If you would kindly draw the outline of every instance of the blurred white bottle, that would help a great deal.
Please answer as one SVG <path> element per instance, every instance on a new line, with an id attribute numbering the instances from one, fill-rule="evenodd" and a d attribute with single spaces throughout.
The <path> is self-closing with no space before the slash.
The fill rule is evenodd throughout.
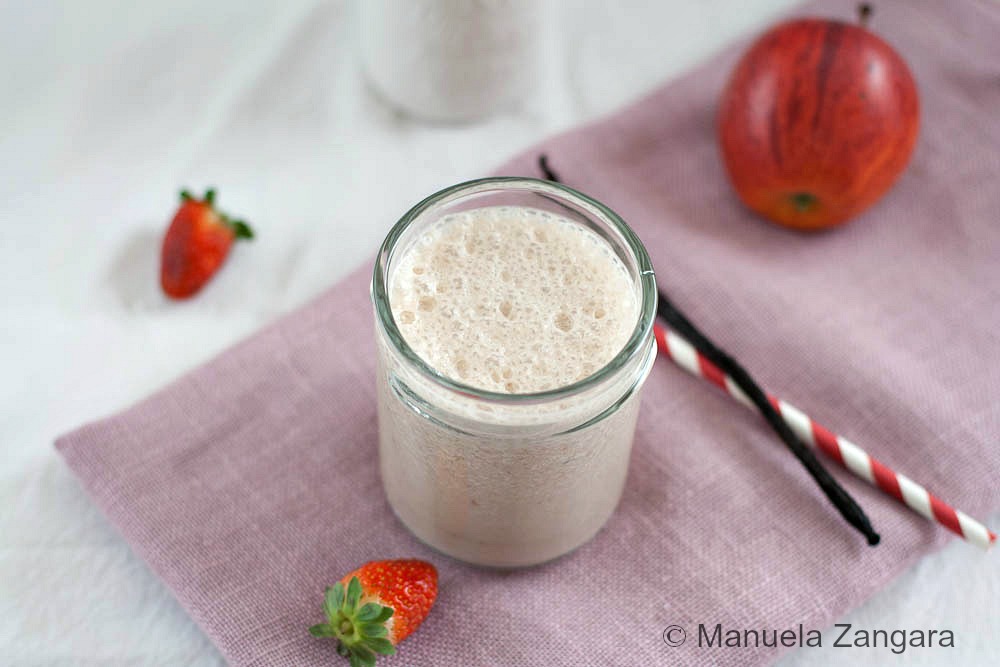
<path id="1" fill-rule="evenodd" d="M 531 92 L 541 66 L 544 16 L 549 0 L 359 0 L 360 43 L 362 62 L 369 80 L 378 93 L 392 104 L 417 117 L 437 121 L 470 121 L 512 106 Z"/>

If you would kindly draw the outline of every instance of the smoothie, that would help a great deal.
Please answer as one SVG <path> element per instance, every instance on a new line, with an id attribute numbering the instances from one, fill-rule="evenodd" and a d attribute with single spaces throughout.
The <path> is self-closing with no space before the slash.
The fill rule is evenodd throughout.
<path id="1" fill-rule="evenodd" d="M 613 513 L 624 485 L 638 408 L 638 390 L 655 353 L 651 344 L 638 355 L 635 369 L 571 396 L 506 405 L 503 401 L 479 401 L 458 392 L 445 392 L 406 370 L 384 340 L 380 347 L 379 416 L 381 473 L 389 502 L 401 520 L 423 541 L 444 553 L 472 562 L 496 567 L 535 564 L 564 554 L 591 538 Z M 428 366 L 452 381 L 476 390 L 515 396 L 557 390 L 592 377 L 621 352 L 638 326 L 642 294 L 635 277 L 605 239 L 584 225 L 553 212 L 525 206 L 490 206 L 449 213 L 428 226 L 394 259 L 387 277 L 388 302 L 398 330 L 409 346 Z"/>
<path id="2" fill-rule="evenodd" d="M 568 385 L 585 378 L 609 362 L 621 350 L 635 327 L 640 305 L 627 270 L 603 239 L 576 223 L 537 209 L 520 207 L 493 207 L 476 209 L 446 217 L 428 230 L 400 261 L 390 281 L 390 302 L 394 318 L 407 342 L 432 367 L 450 377 L 477 388 L 508 393 L 534 393 Z"/>

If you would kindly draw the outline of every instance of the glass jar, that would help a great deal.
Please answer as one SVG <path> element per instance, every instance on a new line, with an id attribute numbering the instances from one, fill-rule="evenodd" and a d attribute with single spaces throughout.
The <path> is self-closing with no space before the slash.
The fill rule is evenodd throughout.
<path id="1" fill-rule="evenodd" d="M 588 541 L 605 524 L 619 502 L 626 476 L 642 388 L 656 355 L 652 328 L 656 307 L 656 284 L 648 255 L 634 232 L 608 207 L 564 185 L 535 179 L 498 177 L 471 181 L 442 190 L 414 206 L 390 231 L 377 257 L 372 284 L 378 363 L 378 407 L 380 470 L 388 501 L 399 518 L 419 539 L 445 554 L 475 564 L 503 567 L 532 565 L 558 557 Z M 626 344 L 610 362 L 583 380 L 551 390 L 527 394 L 497 393 L 465 385 L 435 370 L 414 352 L 397 327 L 388 298 L 395 262 L 433 225 L 446 215 L 485 206 L 531 207 L 570 220 L 601 236 L 626 268 L 639 314 Z"/>
<path id="2" fill-rule="evenodd" d="M 370 85 L 390 104 L 418 118 L 440 122 L 463 122 L 479 119 L 530 99 L 541 65 L 545 63 L 545 30 L 552 8 L 548 3 L 531 0 L 493 0 L 489 2 L 453 0 L 361 0 L 357 5 L 359 22 L 358 29 L 361 62 Z"/>

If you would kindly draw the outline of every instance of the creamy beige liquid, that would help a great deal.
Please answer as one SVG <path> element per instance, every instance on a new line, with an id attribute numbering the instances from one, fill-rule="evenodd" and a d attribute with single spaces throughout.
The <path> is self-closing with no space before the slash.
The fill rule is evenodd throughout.
<path id="1" fill-rule="evenodd" d="M 612 360 L 621 351 L 636 325 L 640 300 L 632 278 L 606 241 L 587 228 L 547 212 L 518 207 L 489 207 L 449 215 L 430 228 L 398 258 L 389 278 L 389 300 L 394 319 L 407 342 L 430 367 L 463 384 L 503 393 L 530 393 L 562 387 L 586 378 Z M 417 536 L 443 552 L 477 563 L 504 566 L 537 563 L 560 555 L 589 539 L 614 511 L 624 483 L 638 404 L 635 391 L 611 415 L 577 431 L 528 437 L 464 432 L 436 422 L 406 398 L 406 391 L 393 390 L 384 379 L 394 364 L 383 348 L 380 388 L 380 450 L 383 480 L 392 508 Z M 595 416 L 617 396 L 591 396 Z M 539 418 L 566 406 L 548 404 L 536 408 Z M 493 412 L 489 417 L 503 425 L 504 417 Z M 510 420 L 525 420 L 524 409 Z"/>
<path id="2" fill-rule="evenodd" d="M 511 393 L 530 393 L 564 386 L 585 378 L 610 361 L 621 350 L 635 326 L 639 307 L 628 272 L 603 239 L 578 224 L 536 209 L 495 207 L 476 209 L 445 220 L 423 237 L 400 261 L 390 283 L 390 304 L 397 323 L 408 343 L 429 365 L 454 379 L 481 389 Z"/>

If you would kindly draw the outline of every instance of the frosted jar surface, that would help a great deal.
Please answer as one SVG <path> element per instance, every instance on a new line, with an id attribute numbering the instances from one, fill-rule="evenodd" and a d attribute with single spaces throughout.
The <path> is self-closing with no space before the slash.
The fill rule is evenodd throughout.
<path id="1" fill-rule="evenodd" d="M 377 262 L 372 291 L 376 307 L 380 471 L 387 498 L 398 517 L 418 538 L 444 553 L 475 564 L 509 567 L 540 563 L 567 553 L 593 537 L 615 511 L 625 483 L 642 387 L 656 354 L 651 325 L 655 306 L 655 285 L 647 255 L 629 229 L 612 212 L 573 190 L 532 179 L 486 179 L 450 188 L 420 203 L 389 234 Z"/>
<path id="2" fill-rule="evenodd" d="M 386 495 L 397 516 L 420 540 L 443 553 L 474 564 L 509 567 L 541 563 L 571 551 L 592 538 L 613 514 L 624 488 L 639 406 L 639 392 L 635 392 L 611 415 L 579 431 L 540 438 L 505 439 L 459 432 L 431 421 L 413 410 L 389 386 L 386 354 L 380 353 L 378 401 L 380 470 Z"/>
<path id="3" fill-rule="evenodd" d="M 543 42 L 550 6 L 531 0 L 492 0 L 488 2 L 461 0 L 363 0 L 357 4 L 361 61 L 368 80 L 378 93 L 396 107 L 416 117 L 434 121 L 459 122 L 481 118 L 528 99 L 538 80 L 537 70 L 544 57 Z"/>

